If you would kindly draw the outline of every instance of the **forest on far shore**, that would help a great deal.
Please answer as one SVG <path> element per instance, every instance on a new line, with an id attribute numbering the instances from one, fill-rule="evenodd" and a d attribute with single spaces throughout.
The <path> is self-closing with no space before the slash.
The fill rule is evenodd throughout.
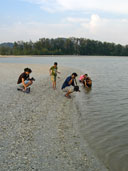
<path id="1" fill-rule="evenodd" d="M 93 40 L 82 38 L 77 38 L 71 37 L 73 38 L 58 38 L 52 39 L 46 38 L 42 38 L 35 42 L 29 41 L 30 42 L 17 41 L 19 42 L 10 43 L 6 43 L 0 44 L 0 55 L 90 55 L 109 56 L 128 56 L 128 45 L 124 46 L 119 44 L 104 42 Z"/>

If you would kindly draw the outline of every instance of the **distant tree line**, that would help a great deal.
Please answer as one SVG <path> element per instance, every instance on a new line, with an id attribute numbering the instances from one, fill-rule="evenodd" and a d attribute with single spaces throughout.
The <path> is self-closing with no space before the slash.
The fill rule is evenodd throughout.
<path id="1" fill-rule="evenodd" d="M 104 42 L 97 41 L 83 38 L 76 38 L 72 37 L 74 38 L 58 38 L 54 39 L 42 38 L 38 41 L 34 43 L 32 41 L 26 42 L 20 41 L 12 43 L 14 44 L 9 44 L 9 45 L 5 43 L 1 45 L 0 46 L 0 55 L 88 55 L 115 56 L 128 56 L 128 45 L 124 46 L 123 46 L 119 44 Z"/>

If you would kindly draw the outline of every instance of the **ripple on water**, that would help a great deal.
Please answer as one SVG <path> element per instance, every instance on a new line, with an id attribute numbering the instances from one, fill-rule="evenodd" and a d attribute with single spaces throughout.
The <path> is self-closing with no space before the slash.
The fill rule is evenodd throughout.
<path id="1" fill-rule="evenodd" d="M 95 91 L 94 88 L 89 92 L 83 90 L 81 94 L 78 96 L 77 94 L 77 104 L 81 114 L 80 117 L 80 129 L 81 133 L 90 146 L 95 151 L 97 155 L 111 171 L 127 171 L 128 167 L 128 138 L 127 134 L 128 130 L 127 124 L 128 126 L 128 112 L 127 114 L 128 108 L 128 99 L 126 94 L 120 90 L 116 91 L 112 90 L 105 92 L 103 90 L 99 91 L 95 88 Z"/>
<path id="2" fill-rule="evenodd" d="M 87 73 L 91 76 L 93 83 L 92 89 L 84 90 L 78 95 L 77 100 L 77 106 L 79 115 L 79 119 L 80 131 L 83 136 L 98 156 L 105 164 L 112 171 L 128 171 L 128 135 L 127 137 L 128 129 L 128 85 L 128 81 L 127 77 L 128 73 L 128 58 L 124 57 L 80 57 L 80 56 L 73 58 L 70 56 L 66 57 L 45 57 L 36 57 L 31 58 L 31 63 L 48 64 L 52 65 L 54 61 L 57 61 L 60 65 L 78 68 L 78 69 L 82 69 L 83 73 Z M 26 63 L 30 64 L 30 58 L 0 58 L 0 62 L 5 63 Z"/>

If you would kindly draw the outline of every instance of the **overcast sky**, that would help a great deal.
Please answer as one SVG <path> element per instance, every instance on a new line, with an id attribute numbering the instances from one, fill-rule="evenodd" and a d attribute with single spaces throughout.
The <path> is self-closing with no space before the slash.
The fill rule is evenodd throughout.
<path id="1" fill-rule="evenodd" d="M 64 37 L 80 37 L 103 41 L 118 43 L 125 45 L 128 44 L 128 0 L 0 0 L 0 25 L 1 23 L 0 32 L 0 43 L 4 42 L 25 41 L 30 41 L 28 40 L 36 41 L 40 38 L 45 37 L 49 38 Z"/>

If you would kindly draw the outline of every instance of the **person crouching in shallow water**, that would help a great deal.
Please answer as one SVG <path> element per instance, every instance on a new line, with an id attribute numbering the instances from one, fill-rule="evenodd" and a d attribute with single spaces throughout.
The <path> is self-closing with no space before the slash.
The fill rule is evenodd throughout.
<path id="1" fill-rule="evenodd" d="M 63 84 L 61 89 L 66 92 L 65 96 L 68 98 L 71 98 L 70 94 L 74 92 L 74 85 L 75 87 L 74 81 L 77 76 L 77 73 L 72 73 L 72 75 L 67 77 Z"/>
<path id="2" fill-rule="evenodd" d="M 92 86 L 92 81 L 90 77 L 87 77 L 84 81 L 84 86 L 87 88 L 91 88 Z"/>
<path id="3" fill-rule="evenodd" d="M 84 79 L 85 81 L 88 76 L 88 74 L 83 74 L 85 75 L 81 75 L 79 79 L 80 84 L 81 83 L 84 83 Z"/>
<path id="4" fill-rule="evenodd" d="M 30 79 L 29 75 L 30 75 L 31 72 L 32 74 L 32 70 L 29 68 L 25 68 L 23 73 L 19 76 L 17 83 L 17 84 L 22 85 L 23 89 L 23 91 L 26 91 L 27 87 L 30 87 L 28 86 L 32 85 L 33 81 L 34 78 Z"/>
<path id="5" fill-rule="evenodd" d="M 58 69 L 57 64 L 58 66 L 57 62 L 54 62 L 54 66 L 53 66 L 49 69 L 49 73 L 51 77 L 52 84 L 54 91 L 56 88 L 56 81 L 57 73 L 61 74 L 60 73 L 59 71 L 58 73 Z"/>

